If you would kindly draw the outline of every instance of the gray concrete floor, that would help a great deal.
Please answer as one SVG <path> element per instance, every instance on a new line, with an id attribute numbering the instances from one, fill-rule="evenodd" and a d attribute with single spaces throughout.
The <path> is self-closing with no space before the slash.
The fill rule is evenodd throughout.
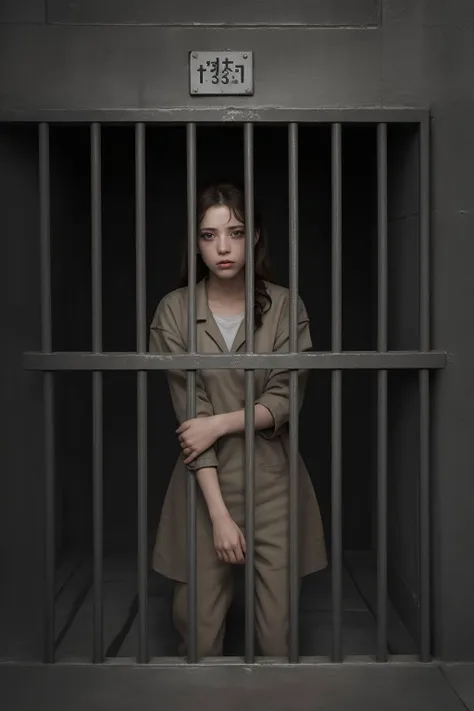
<path id="1" fill-rule="evenodd" d="M 51 667 L 0 664 L 0 688 L 2 692 L 2 709 L 9 711 L 132 711 L 181 711 L 188 708 L 210 711 L 287 711 L 430 711 L 474 711 L 474 665 L 457 665 L 350 664 L 322 665 L 314 667 L 246 667 L 240 666 L 175 668 L 104 665 L 99 666 L 64 664 Z"/>

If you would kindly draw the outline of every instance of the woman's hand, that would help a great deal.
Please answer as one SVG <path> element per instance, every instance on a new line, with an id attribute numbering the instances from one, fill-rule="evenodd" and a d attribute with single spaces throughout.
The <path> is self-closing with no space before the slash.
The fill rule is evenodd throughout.
<path id="1" fill-rule="evenodd" d="M 211 447 L 222 434 L 220 424 L 219 416 L 209 416 L 190 419 L 183 423 L 176 431 L 185 457 L 184 464 L 188 464 L 205 451 Z"/>
<path id="2" fill-rule="evenodd" d="M 220 560 L 227 563 L 236 564 L 241 564 L 245 562 L 246 543 L 242 532 L 228 513 L 213 519 L 213 528 L 214 544 L 217 555 Z"/>

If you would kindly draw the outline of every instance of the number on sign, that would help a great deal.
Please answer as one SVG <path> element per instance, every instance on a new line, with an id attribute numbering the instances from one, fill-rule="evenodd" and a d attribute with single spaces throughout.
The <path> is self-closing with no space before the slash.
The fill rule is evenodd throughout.
<path id="1" fill-rule="evenodd" d="M 211 80 L 213 84 L 218 84 L 219 82 L 219 72 L 220 62 L 218 57 L 213 61 L 207 61 L 207 65 L 211 68 L 210 69 L 212 76 L 212 80 Z"/>
<path id="2" fill-rule="evenodd" d="M 236 70 L 240 72 L 240 83 L 243 83 L 244 81 L 244 65 L 236 65 Z"/>

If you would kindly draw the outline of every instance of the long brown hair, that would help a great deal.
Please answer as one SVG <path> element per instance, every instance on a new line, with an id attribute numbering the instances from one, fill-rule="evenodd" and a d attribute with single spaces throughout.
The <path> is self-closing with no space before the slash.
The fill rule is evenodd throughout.
<path id="1" fill-rule="evenodd" d="M 259 237 L 255 246 L 254 257 L 254 276 L 255 298 L 254 316 L 255 328 L 258 329 L 262 324 L 263 314 L 271 307 L 271 299 L 265 285 L 265 280 L 271 280 L 266 235 L 260 211 L 254 204 L 254 228 Z M 218 182 L 208 186 L 200 192 L 197 201 L 197 224 L 198 228 L 208 209 L 217 206 L 227 206 L 238 220 L 245 224 L 245 192 L 240 186 L 226 182 Z M 188 286 L 188 251 L 186 245 L 183 251 L 183 260 L 179 286 Z M 208 274 L 208 270 L 200 255 L 197 253 L 196 261 L 197 281 L 201 280 Z"/>

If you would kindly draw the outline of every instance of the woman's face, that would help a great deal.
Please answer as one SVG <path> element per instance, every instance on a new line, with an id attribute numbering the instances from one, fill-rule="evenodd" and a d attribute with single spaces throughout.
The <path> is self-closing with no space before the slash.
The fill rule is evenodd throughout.
<path id="1" fill-rule="evenodd" d="M 198 245 L 201 256 L 209 271 L 218 278 L 230 280 L 241 272 L 245 264 L 245 226 L 234 214 L 228 206 L 215 206 L 208 209 L 203 218 L 199 227 Z"/>

